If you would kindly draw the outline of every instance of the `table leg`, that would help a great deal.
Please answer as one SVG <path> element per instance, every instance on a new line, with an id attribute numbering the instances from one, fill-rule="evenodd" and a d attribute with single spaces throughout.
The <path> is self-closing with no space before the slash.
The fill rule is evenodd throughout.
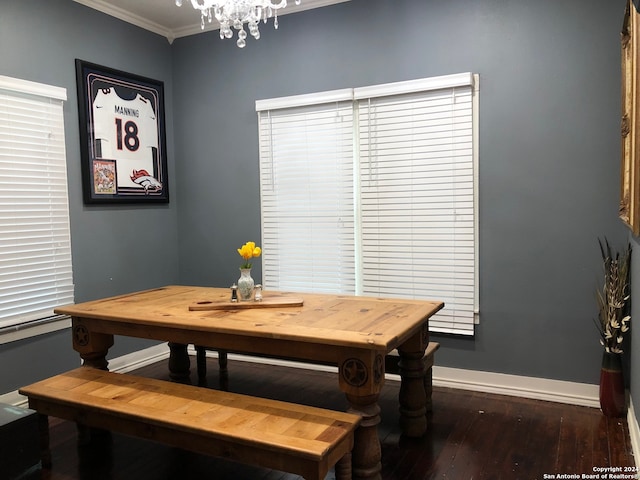
<path id="1" fill-rule="evenodd" d="M 170 350 L 169 364 L 170 378 L 176 381 L 183 382 L 189 379 L 190 371 L 190 361 L 187 350 L 187 345 L 178 343 L 168 342 Z"/>
<path id="2" fill-rule="evenodd" d="M 355 431 L 354 440 L 354 447 L 352 453 L 352 475 L 354 480 L 362 480 L 366 479 L 377 480 L 381 480 L 381 447 L 378 435 L 378 425 L 380 422 L 380 408 L 378 404 L 379 393 L 366 396 L 358 396 L 349 394 L 345 394 L 351 406 L 348 412 L 359 414 L 362 418 L 360 425 Z"/>
<path id="3" fill-rule="evenodd" d="M 420 351 L 410 352 L 399 349 L 400 359 L 398 366 L 401 378 L 401 384 L 399 397 L 400 409 L 400 423 L 403 433 L 409 437 L 420 437 L 427 431 L 427 421 L 426 417 L 427 405 L 427 401 L 425 389 L 425 367 L 423 361 L 424 352 Z"/>
<path id="4" fill-rule="evenodd" d="M 83 365 L 105 370 L 108 368 L 108 361 L 105 359 L 109 349 L 114 343 L 113 335 L 93 332 L 80 319 L 72 318 L 72 335 L 73 347 L 80 355 L 83 360 Z"/>
<path id="5" fill-rule="evenodd" d="M 52 459 L 50 447 L 50 436 L 49 427 L 48 416 L 43 414 L 37 414 L 38 421 L 40 448 L 42 467 L 46 469 L 51 469 L 52 465 Z"/>

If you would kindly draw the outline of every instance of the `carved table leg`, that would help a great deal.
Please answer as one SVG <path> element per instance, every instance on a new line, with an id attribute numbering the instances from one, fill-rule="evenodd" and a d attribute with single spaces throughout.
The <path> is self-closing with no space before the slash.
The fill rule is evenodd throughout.
<path id="1" fill-rule="evenodd" d="M 73 347 L 80 355 L 83 360 L 83 365 L 105 370 L 109 367 L 106 358 L 109 348 L 114 344 L 113 335 L 93 332 L 80 319 L 72 318 L 72 335 Z"/>
<path id="2" fill-rule="evenodd" d="M 106 350 L 102 352 L 95 352 L 91 354 L 82 354 L 81 357 L 83 360 L 83 365 L 95 368 L 104 370 L 108 370 L 108 362 L 106 358 L 107 351 Z"/>
<path id="3" fill-rule="evenodd" d="M 351 406 L 348 412 L 359 414 L 362 418 L 360 425 L 355 431 L 354 440 L 354 447 L 352 452 L 353 480 L 359 480 L 364 479 L 381 480 L 381 447 L 378 435 L 378 429 L 377 427 L 380 422 L 380 408 L 377 402 L 380 394 L 374 394 L 366 396 L 358 396 L 345 394 Z"/>
<path id="4" fill-rule="evenodd" d="M 177 343 L 169 342 L 168 345 L 170 349 L 169 365 L 168 366 L 170 373 L 170 379 L 180 382 L 184 382 L 189 379 L 190 371 L 190 361 L 187 350 L 187 345 Z"/>
<path id="5" fill-rule="evenodd" d="M 399 350 L 400 355 L 399 368 L 401 379 L 401 385 L 399 397 L 400 409 L 400 424 L 404 434 L 409 437 L 421 437 L 427 430 L 425 382 L 424 381 L 425 369 L 422 357 L 424 352 L 408 352 Z"/>

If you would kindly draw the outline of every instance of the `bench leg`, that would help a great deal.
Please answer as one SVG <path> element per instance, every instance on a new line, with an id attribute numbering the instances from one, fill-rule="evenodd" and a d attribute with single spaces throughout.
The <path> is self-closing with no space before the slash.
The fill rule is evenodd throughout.
<path id="1" fill-rule="evenodd" d="M 201 346 L 195 346 L 197 357 L 197 372 L 199 380 L 203 380 L 206 376 L 207 367 L 206 364 L 206 348 Z M 226 378 L 228 375 L 228 355 L 226 350 L 218 350 L 219 375 L 223 378 Z"/>
<path id="2" fill-rule="evenodd" d="M 433 390 L 432 369 L 430 368 L 425 372 L 424 383 L 426 398 L 426 412 L 428 413 L 433 411 L 433 407 L 432 396 Z"/>
<path id="3" fill-rule="evenodd" d="M 194 346 L 196 351 L 197 374 L 200 381 L 206 377 L 206 372 L 207 368 L 206 363 L 206 351 L 205 347 L 199 346 Z"/>
<path id="4" fill-rule="evenodd" d="M 426 409 L 427 413 L 432 412 L 433 410 L 432 396 L 433 390 L 433 369 L 434 359 L 433 354 L 424 357 L 423 361 L 424 365 L 424 386 L 426 397 Z"/>
<path id="5" fill-rule="evenodd" d="M 49 427 L 48 416 L 43 414 L 38 414 L 38 423 L 40 446 L 41 460 L 42 468 L 50 469 L 52 465 L 52 460 L 50 448 Z"/>
<path id="6" fill-rule="evenodd" d="M 169 365 L 170 377 L 172 380 L 185 383 L 188 383 L 190 371 L 190 362 L 187 350 L 187 345 L 170 342 L 168 344 L 170 350 Z"/>
<path id="7" fill-rule="evenodd" d="M 362 418 L 360 425 L 356 429 L 354 433 L 354 445 L 352 453 L 352 473 L 354 478 L 358 480 L 381 480 L 381 446 L 378 434 L 378 425 L 381 421 L 380 416 L 380 408 L 378 404 L 379 393 L 366 396 L 358 396 L 346 394 L 347 399 L 350 404 L 349 413 L 359 414 Z"/>
<path id="8" fill-rule="evenodd" d="M 218 350 L 218 352 L 219 372 L 221 376 L 227 376 L 228 374 L 228 370 L 227 366 L 228 362 L 228 358 L 227 351 L 225 350 Z"/>
<path id="9" fill-rule="evenodd" d="M 339 460 L 335 466 L 335 474 L 336 480 L 352 480 L 352 453 L 347 453 Z"/>

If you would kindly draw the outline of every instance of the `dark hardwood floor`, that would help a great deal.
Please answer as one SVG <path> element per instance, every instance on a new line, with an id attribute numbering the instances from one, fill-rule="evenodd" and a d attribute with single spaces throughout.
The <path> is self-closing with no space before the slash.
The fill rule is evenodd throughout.
<path id="1" fill-rule="evenodd" d="M 433 395 L 433 410 L 428 433 L 421 439 L 408 439 L 401 436 L 398 424 L 397 402 L 399 382 L 387 381 L 380 399 L 382 422 L 379 429 L 383 455 L 382 476 L 384 480 L 443 479 L 465 480 L 490 479 L 541 479 L 560 474 L 594 474 L 594 467 L 621 467 L 634 465 L 626 419 L 606 419 L 598 409 L 435 387 Z M 53 467 L 50 471 L 35 472 L 29 479 L 62 480 L 113 480 L 207 479 L 230 480 L 295 480 L 299 476 L 234 463 L 116 434 L 108 435 L 88 446 L 78 446 L 75 424 L 50 418 Z M 338 391 L 336 375 L 332 373 L 256 364 L 230 360 L 228 387 L 232 391 L 341 410 L 347 408 L 344 396 Z M 139 375 L 168 379 L 166 361 L 136 370 Z M 208 387 L 220 388 L 216 359 L 208 359 Z M 192 377 L 195 381 L 195 359 L 192 359 Z"/>

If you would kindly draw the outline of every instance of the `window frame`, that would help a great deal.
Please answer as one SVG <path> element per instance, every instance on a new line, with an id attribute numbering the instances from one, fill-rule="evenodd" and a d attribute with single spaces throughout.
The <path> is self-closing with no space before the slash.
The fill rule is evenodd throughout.
<path id="1" fill-rule="evenodd" d="M 465 73 L 355 88 L 338 90 L 256 101 L 259 134 L 262 132 L 260 122 L 261 115 L 281 109 L 323 104 L 340 101 L 350 100 L 353 105 L 354 180 L 357 190 L 354 201 L 355 235 L 356 253 L 354 261 L 357 277 L 361 276 L 362 264 L 362 224 L 360 199 L 362 195 L 360 188 L 360 144 L 358 114 L 359 102 L 371 98 L 392 96 L 451 89 L 454 97 L 456 88 L 470 89 L 471 99 L 471 114 L 472 130 L 471 134 L 472 150 L 471 155 L 473 195 L 473 273 L 473 303 L 471 315 L 464 324 L 469 326 L 459 330 L 453 327 L 456 322 L 451 322 L 452 328 L 432 328 L 433 332 L 452 333 L 472 336 L 475 332 L 474 325 L 479 324 L 479 288 L 478 255 L 479 251 L 478 232 L 478 140 L 479 75 L 468 72 Z M 356 278 L 356 294 L 362 294 L 362 278 Z M 265 153 L 263 141 L 260 139 L 260 155 L 261 169 Z M 263 270 L 268 253 L 263 242 Z M 261 207 L 261 223 L 264 224 L 264 212 Z M 265 287 L 269 288 L 268 282 L 264 281 Z"/>

